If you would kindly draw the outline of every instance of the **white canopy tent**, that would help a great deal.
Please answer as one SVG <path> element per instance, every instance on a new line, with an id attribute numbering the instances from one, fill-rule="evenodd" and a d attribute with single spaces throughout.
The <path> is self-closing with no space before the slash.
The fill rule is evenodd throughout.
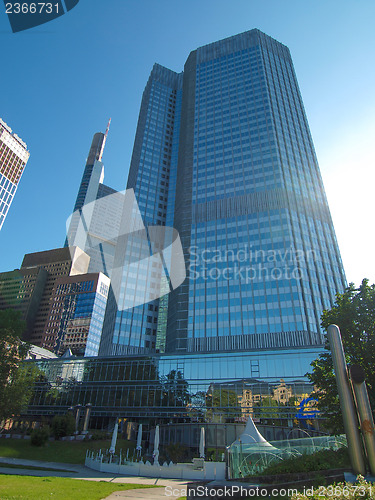
<path id="1" fill-rule="evenodd" d="M 272 448 L 276 449 L 260 434 L 250 415 L 244 431 L 237 439 L 237 440 L 232 443 L 232 445 L 241 444 L 241 445 L 250 444 L 255 444 L 266 447 Z"/>

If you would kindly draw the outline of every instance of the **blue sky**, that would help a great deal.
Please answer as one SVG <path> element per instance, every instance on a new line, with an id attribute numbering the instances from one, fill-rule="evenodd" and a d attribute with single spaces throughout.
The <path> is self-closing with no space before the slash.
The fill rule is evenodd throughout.
<path id="1" fill-rule="evenodd" d="M 104 130 L 110 116 L 112 124 L 103 160 L 105 165 L 105 183 L 120 190 L 125 188 L 142 94 L 154 61 L 180 73 L 190 51 L 203 45 L 256 27 L 290 47 L 316 148 L 348 280 L 358 284 L 365 276 L 375 283 L 373 203 L 375 180 L 374 125 L 375 107 L 375 28 L 375 2 L 371 0 L 354 1 L 298 0 L 82 0 L 67 14 L 45 25 L 17 34 L 12 33 L 2 5 L 0 5 L 1 89 L 0 117 L 27 143 L 31 156 L 8 216 L 0 233 L 1 272 L 20 267 L 24 254 L 63 246 L 65 236 L 65 222 L 72 210 L 93 133 Z"/>

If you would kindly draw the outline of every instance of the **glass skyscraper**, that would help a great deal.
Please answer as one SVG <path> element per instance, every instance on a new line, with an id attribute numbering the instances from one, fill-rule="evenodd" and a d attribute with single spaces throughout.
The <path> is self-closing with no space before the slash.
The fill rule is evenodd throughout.
<path id="1" fill-rule="evenodd" d="M 159 422 L 161 444 L 182 443 L 197 448 L 201 424 L 205 425 L 208 446 L 226 447 L 237 438 L 250 415 L 266 439 L 287 439 L 294 426 L 319 431 L 319 410 L 309 410 L 313 388 L 304 375 L 322 350 L 323 338 L 319 320 L 323 309 L 331 306 L 336 293 L 344 289 L 345 277 L 307 120 L 288 48 L 256 29 L 194 50 L 179 74 L 155 64 L 143 94 L 127 188 L 133 190 L 138 205 L 124 202 L 119 225 L 132 226 L 123 239 L 121 229 L 113 253 L 113 269 L 98 357 L 68 358 L 37 362 L 47 377 L 36 386 L 33 398 L 26 417 L 36 420 L 64 412 L 73 405 L 92 405 L 91 427 L 105 428 L 119 418 L 129 423 L 139 422 L 149 431 Z M 131 297 L 142 293 L 142 278 L 159 274 L 150 255 L 154 251 L 152 235 L 155 229 L 177 228 L 182 243 L 187 276 L 182 285 L 161 297 L 130 308 Z M 101 166 L 97 151 L 102 150 L 102 136 L 98 136 L 87 165 L 75 209 L 84 211 L 84 205 L 98 199 Z M 87 232 L 102 236 L 102 213 L 90 220 L 99 230 Z M 168 279 L 161 284 L 169 292 Z"/>
<path id="2" fill-rule="evenodd" d="M 113 235 L 117 234 L 120 226 L 124 195 L 104 184 L 104 167 L 102 159 L 109 128 L 109 122 L 106 133 L 96 133 L 93 138 L 72 215 L 68 220 L 67 235 L 65 246 L 73 247 L 77 246 L 83 249 L 90 257 L 88 272 L 101 272 L 110 277 L 113 265 L 114 247 Z M 86 229 L 82 232 L 82 224 Z"/>
<path id="3" fill-rule="evenodd" d="M 197 49 L 188 56 L 183 73 L 179 74 L 155 64 L 143 95 L 127 188 L 133 188 L 146 226 L 161 225 L 172 226 L 179 231 L 185 255 L 187 278 L 180 287 L 156 301 L 123 312 L 120 305 L 103 332 L 103 355 L 148 353 L 157 347 L 170 352 L 201 352 L 319 347 L 324 343 L 319 321 L 321 312 L 332 304 L 335 294 L 345 287 L 345 278 L 331 218 L 299 88 L 288 48 L 260 31 L 255 29 Z"/>
<path id="4" fill-rule="evenodd" d="M 157 64 L 153 68 L 143 96 L 128 180 L 127 189 L 133 189 L 145 227 L 158 226 L 173 226 L 173 213 L 179 145 L 179 125 L 181 109 L 183 74 L 179 75 Z M 163 324 L 160 335 L 165 336 L 167 300 L 162 298 L 133 308 L 123 307 L 124 290 L 119 290 L 120 302 L 115 304 L 113 298 L 109 296 L 101 346 L 99 355 L 108 355 L 135 354 L 145 352 L 155 352 L 157 343 L 158 321 Z M 145 260 L 149 247 L 136 235 L 128 240 L 129 249 L 128 254 L 139 255 L 139 267 L 136 275 L 127 276 L 126 265 L 118 287 L 134 287 L 134 281 L 149 277 L 158 272 L 151 269 L 152 264 L 151 260 Z M 160 301 L 163 307 L 159 310 Z M 116 267 L 120 268 L 119 262 Z"/>

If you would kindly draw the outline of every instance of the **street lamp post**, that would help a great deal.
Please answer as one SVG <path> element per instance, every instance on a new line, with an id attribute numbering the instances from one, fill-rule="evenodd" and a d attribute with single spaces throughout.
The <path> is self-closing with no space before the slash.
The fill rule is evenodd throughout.
<path id="1" fill-rule="evenodd" d="M 347 371 L 347 367 L 339 327 L 335 325 L 330 325 L 327 330 L 328 338 L 331 349 L 334 369 L 343 419 L 344 427 L 347 438 L 348 445 L 348 449 L 353 470 L 357 474 L 365 475 L 366 469 L 363 454 L 363 450 L 358 429 L 358 421 L 354 404 Z"/>

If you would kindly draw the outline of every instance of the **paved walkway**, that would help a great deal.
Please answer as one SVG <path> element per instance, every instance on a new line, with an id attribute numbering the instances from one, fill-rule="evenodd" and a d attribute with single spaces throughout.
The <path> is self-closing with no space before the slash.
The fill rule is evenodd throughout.
<path id="1" fill-rule="evenodd" d="M 25 466 L 25 469 L 0 467 L 0 474 L 4 474 L 25 475 L 43 477 L 53 476 L 58 477 L 64 477 L 95 481 L 106 481 L 116 483 L 136 484 L 162 486 L 159 488 L 149 488 L 145 489 L 141 488 L 132 490 L 120 491 L 114 492 L 104 500 L 164 500 L 167 498 L 176 499 L 182 496 L 186 496 L 186 491 L 188 482 L 184 481 L 169 479 L 139 477 L 135 476 L 122 476 L 99 472 L 78 464 L 71 464 L 9 458 L 4 458 L 0 457 L 0 463 Z M 50 471 L 27 469 L 29 466 L 37 467 L 58 469 L 59 470 Z M 224 486 L 229 484 L 233 486 L 234 482 L 228 483 L 224 481 L 212 482 L 211 485 Z M 354 482 L 356 478 L 353 474 L 345 473 L 345 479 Z M 367 476 L 367 481 L 375 482 L 375 477 Z"/>
<path id="2" fill-rule="evenodd" d="M 186 490 L 188 482 L 179 480 L 117 475 L 95 471 L 82 465 L 50 462 L 0 457 L 0 463 L 21 466 L 25 466 L 25 469 L 0 467 L 0 474 L 19 475 L 24 475 L 42 477 L 63 477 L 95 481 L 106 481 L 114 483 L 120 483 L 150 485 L 161 486 L 161 488 L 152 488 L 121 491 L 115 492 L 104 500 L 134 499 L 163 500 L 167 498 L 173 499 L 182 496 L 186 496 Z M 36 467 L 58 469 L 53 471 L 26 469 L 31 466 Z"/>
<path id="3" fill-rule="evenodd" d="M 166 488 L 140 489 L 129 490 L 114 492 L 104 500 L 165 500 L 168 498 L 173 499 L 177 499 L 182 496 L 186 496 L 186 486 L 182 487 Z"/>

